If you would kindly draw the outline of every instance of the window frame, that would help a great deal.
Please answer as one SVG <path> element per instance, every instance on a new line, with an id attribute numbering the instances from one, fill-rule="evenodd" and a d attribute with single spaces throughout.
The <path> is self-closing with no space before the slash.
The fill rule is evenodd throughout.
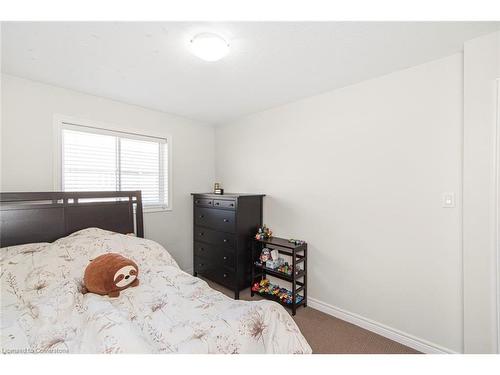
<path id="1" fill-rule="evenodd" d="M 54 152 L 53 185 L 55 191 L 63 191 L 63 154 L 62 133 L 63 129 L 73 129 L 96 134 L 103 134 L 117 136 L 121 134 L 126 138 L 144 140 L 150 140 L 154 138 L 161 140 L 166 143 L 167 161 L 166 172 L 164 167 L 164 173 L 163 178 L 167 177 L 167 183 L 162 186 L 167 189 L 167 205 L 143 205 L 143 211 L 146 213 L 151 212 L 172 211 L 172 139 L 171 135 L 161 134 L 156 134 L 152 132 L 138 129 L 130 129 L 128 126 L 126 130 L 122 127 L 116 125 L 90 120 L 86 120 L 59 114 L 54 114 Z M 160 158 L 160 165 L 164 163 L 164 153 Z"/>

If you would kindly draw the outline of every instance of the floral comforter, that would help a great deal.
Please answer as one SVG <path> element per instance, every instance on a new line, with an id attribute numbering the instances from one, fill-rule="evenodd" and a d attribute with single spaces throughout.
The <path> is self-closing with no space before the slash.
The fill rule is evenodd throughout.
<path id="1" fill-rule="evenodd" d="M 164 248 L 152 241 L 93 228 L 88 228 L 51 243 L 37 243 L 4 248 L 0 250 L 1 280 L 1 346 L 4 353 L 37 353 L 41 352 L 64 353 L 311 353 L 311 349 L 293 320 L 281 305 L 268 301 L 235 301 L 210 288 L 207 283 L 182 271 Z M 105 252 L 117 252 L 135 261 L 139 266 L 140 286 L 126 289 L 117 298 L 81 293 L 83 271 L 90 260 Z"/>

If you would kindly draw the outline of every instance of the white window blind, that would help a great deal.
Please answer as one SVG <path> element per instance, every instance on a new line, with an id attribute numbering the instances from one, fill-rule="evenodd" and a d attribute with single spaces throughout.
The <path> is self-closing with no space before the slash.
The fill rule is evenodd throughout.
<path id="1" fill-rule="evenodd" d="M 62 145 L 62 190 L 67 191 L 106 191 L 141 190 L 144 206 L 168 207 L 168 145 L 165 139 L 111 131 L 70 124 L 63 124 L 61 141 Z"/>

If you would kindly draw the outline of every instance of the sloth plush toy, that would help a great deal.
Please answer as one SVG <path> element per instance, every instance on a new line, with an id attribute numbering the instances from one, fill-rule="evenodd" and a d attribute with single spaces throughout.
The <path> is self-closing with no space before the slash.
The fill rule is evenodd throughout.
<path id="1" fill-rule="evenodd" d="M 84 277 L 84 286 L 82 292 L 84 294 L 89 292 L 101 295 L 107 295 L 110 297 L 119 297 L 120 291 L 130 286 L 134 287 L 139 285 L 138 272 L 138 267 L 136 263 L 116 253 L 108 253 L 99 256 L 91 261 L 85 270 Z"/>

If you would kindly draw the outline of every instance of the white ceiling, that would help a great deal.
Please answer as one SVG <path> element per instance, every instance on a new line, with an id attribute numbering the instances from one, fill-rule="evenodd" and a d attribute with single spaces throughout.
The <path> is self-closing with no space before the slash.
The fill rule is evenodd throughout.
<path id="1" fill-rule="evenodd" d="M 486 22 L 427 22 L 423 23 L 355 22 L 233 23 L 129 22 L 2 22 L 2 71 L 7 73 L 167 112 L 210 123 L 223 123 L 242 116 L 425 62 L 461 51 L 464 41 L 499 29 L 500 23 Z M 187 43 L 194 34 L 211 30 L 225 37 L 231 45 L 230 55 L 217 62 L 205 62 L 192 55 L 187 48 Z"/>

